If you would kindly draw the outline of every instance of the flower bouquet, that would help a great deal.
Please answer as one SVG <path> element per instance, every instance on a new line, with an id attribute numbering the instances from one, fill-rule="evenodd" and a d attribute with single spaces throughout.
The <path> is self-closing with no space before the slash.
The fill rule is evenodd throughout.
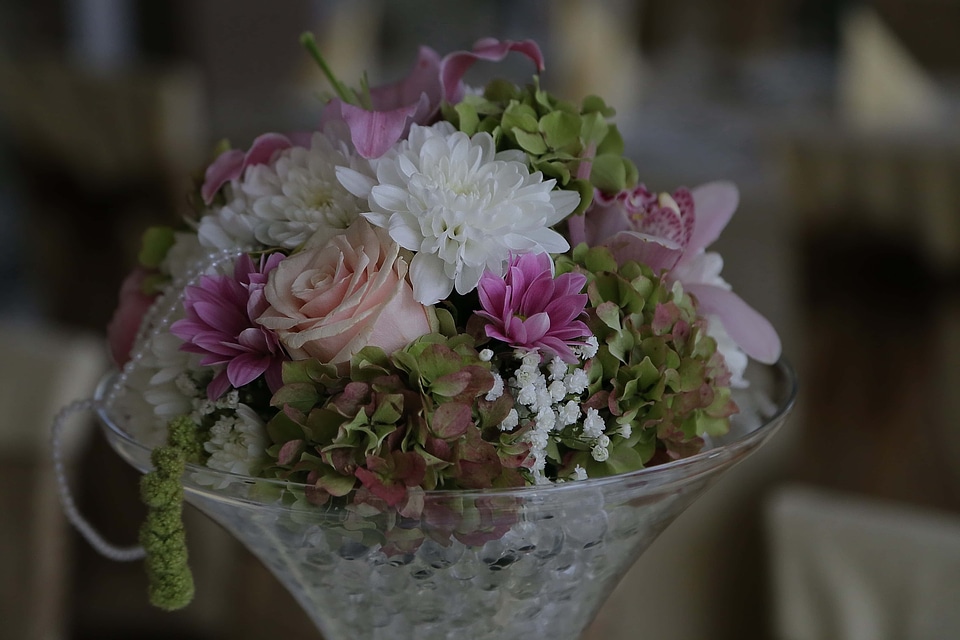
<path id="1" fill-rule="evenodd" d="M 747 373 L 748 359 L 772 365 L 781 357 L 776 331 L 720 278 L 721 257 L 707 251 L 737 207 L 737 188 L 723 181 L 669 193 L 647 190 L 612 120 L 613 109 L 593 95 L 574 105 L 541 89 L 537 74 L 527 86 L 496 79 L 479 89 L 462 81 L 476 61 L 498 62 L 511 53 L 527 57 L 538 75 L 545 65 L 534 42 L 480 40 L 472 50 L 441 56 L 424 46 L 409 76 L 395 85 L 352 89 L 332 75 L 309 35 L 303 41 L 336 91 L 319 110 L 317 131 L 259 136 L 247 149 L 222 149 L 197 182 L 194 213 L 177 228 L 151 228 L 144 235 L 139 267 L 126 279 L 108 337 L 120 371 L 104 383 L 96 401 L 109 439 L 120 454 L 144 472 L 142 494 L 150 512 L 141 534 L 154 604 L 168 609 L 184 606 L 193 594 L 179 509 L 184 496 L 239 536 L 289 588 L 328 637 L 576 637 L 638 554 L 714 477 L 763 441 L 784 418 L 793 394 L 791 373 L 784 364 Z"/>

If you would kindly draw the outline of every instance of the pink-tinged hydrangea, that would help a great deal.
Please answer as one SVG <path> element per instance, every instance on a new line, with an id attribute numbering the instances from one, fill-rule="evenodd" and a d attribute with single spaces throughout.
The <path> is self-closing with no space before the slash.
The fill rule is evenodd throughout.
<path id="1" fill-rule="evenodd" d="M 604 245 L 610 248 L 619 263 L 634 260 L 648 265 L 657 272 L 666 271 L 667 281 L 680 282 L 684 290 L 696 298 L 700 312 L 719 320 L 728 336 L 749 356 L 763 363 L 775 363 L 781 352 L 780 338 L 770 323 L 732 291 L 730 285 L 720 277 L 723 261 L 717 253 L 706 251 L 730 220 L 738 204 L 739 196 L 735 185 L 727 182 L 712 182 L 689 190 L 679 189 L 672 195 L 650 193 L 643 185 L 611 196 L 599 193 L 584 215 L 571 217 L 568 222 L 572 244 Z"/>
<path id="2" fill-rule="evenodd" d="M 487 336 L 516 348 L 537 349 L 544 354 L 555 355 L 570 363 L 578 361 L 570 347 L 580 344 L 580 339 L 592 336 L 591 331 L 582 320 L 588 295 L 582 293 L 587 277 L 577 273 L 567 273 L 554 278 L 549 254 L 523 254 L 512 261 L 505 276 L 501 277 L 487 271 L 480 280 L 478 289 L 482 310 L 475 313 L 489 323 L 484 327 Z"/>
<path id="3" fill-rule="evenodd" d="M 232 276 L 203 276 L 197 286 L 187 287 L 183 297 L 186 317 L 172 324 L 171 332 L 185 341 L 182 350 L 203 355 L 201 366 L 226 366 L 213 378 L 206 391 L 210 399 L 218 399 L 229 387 L 239 388 L 264 375 L 271 390 L 276 390 L 282 385 L 281 366 L 286 357 L 275 334 L 254 321 L 270 306 L 262 293 L 269 274 L 284 258 L 283 254 L 276 253 L 261 258 L 258 266 L 247 254 L 237 259 Z"/>

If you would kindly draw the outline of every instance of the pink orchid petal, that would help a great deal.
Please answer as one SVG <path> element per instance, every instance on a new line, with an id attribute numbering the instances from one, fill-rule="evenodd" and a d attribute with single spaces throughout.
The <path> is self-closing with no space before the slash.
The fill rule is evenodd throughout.
<path id="1" fill-rule="evenodd" d="M 567 220 L 571 247 L 574 247 L 586 241 L 586 236 L 585 215 L 572 215 Z"/>
<path id="2" fill-rule="evenodd" d="M 623 264 L 629 261 L 635 261 L 648 266 L 657 274 L 664 270 L 669 270 L 673 268 L 684 254 L 682 247 L 677 244 L 666 239 L 629 231 L 623 231 L 603 243 L 609 247 L 618 264 Z"/>
<path id="3" fill-rule="evenodd" d="M 710 285 L 700 284 L 685 284 L 684 289 L 696 298 L 701 312 L 718 316 L 730 338 L 741 347 L 747 355 L 762 363 L 773 364 L 779 359 L 781 352 L 781 342 L 777 333 L 769 321 L 731 291 Z"/>
<path id="4" fill-rule="evenodd" d="M 511 50 L 524 54 L 534 62 L 538 72 L 542 72 L 544 68 L 543 56 L 537 44 L 533 40 L 515 41 L 507 40 L 501 41 L 491 38 L 485 38 L 476 42 L 472 51 L 463 51 L 451 53 L 444 57 L 440 63 L 440 76 L 444 99 L 452 104 L 461 101 L 465 92 L 465 88 L 462 82 L 463 77 L 476 61 L 481 60 L 500 62 Z"/>
<path id="5" fill-rule="evenodd" d="M 687 255 L 694 255 L 712 244 L 729 222 L 739 203 L 739 193 L 737 188 L 733 183 L 722 181 L 717 181 L 695 187 L 692 192 L 695 208 L 695 224 L 691 238 L 686 250 Z"/>
<path id="6" fill-rule="evenodd" d="M 341 102 L 340 107 L 341 114 L 350 129 L 352 141 L 359 155 L 368 159 L 379 158 L 394 144 L 404 136 L 414 116 L 430 102 L 425 94 L 421 94 L 419 102 L 389 111 L 368 111 L 360 107 Z"/>

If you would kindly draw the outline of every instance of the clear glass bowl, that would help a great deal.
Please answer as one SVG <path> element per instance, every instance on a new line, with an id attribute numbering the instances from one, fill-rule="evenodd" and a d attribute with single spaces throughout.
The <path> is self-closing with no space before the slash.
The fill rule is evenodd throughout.
<path id="1" fill-rule="evenodd" d="M 668 524 L 723 473 L 763 444 L 785 421 L 798 391 L 795 373 L 784 360 L 773 366 L 751 364 L 747 374 L 751 387 L 734 393 L 741 410 L 727 435 L 713 440 L 696 456 L 618 476 L 508 490 L 426 492 L 423 516 L 416 520 L 402 518 L 386 509 L 332 509 L 314 506 L 305 499 L 309 486 L 229 474 L 190 464 L 183 478 L 187 500 L 229 530 L 265 564 L 295 597 L 328 640 L 469 638 L 498 640 L 528 638 L 577 639 L 624 574 Z M 99 413 L 108 441 L 124 459 L 141 471 L 150 469 L 150 450 L 113 422 L 102 400 L 111 382 L 101 384 Z"/>

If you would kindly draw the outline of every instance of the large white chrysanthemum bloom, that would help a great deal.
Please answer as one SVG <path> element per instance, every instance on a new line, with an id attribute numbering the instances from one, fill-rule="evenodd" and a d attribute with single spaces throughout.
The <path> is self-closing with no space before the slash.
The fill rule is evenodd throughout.
<path id="1" fill-rule="evenodd" d="M 248 167 L 242 177 L 228 186 L 229 203 L 204 216 L 199 223 L 198 234 L 201 243 L 207 247 L 220 249 L 251 244 L 253 240 L 263 245 L 294 249 L 313 236 L 322 242 L 342 233 L 356 220 L 366 203 L 346 190 L 337 180 L 336 169 L 339 165 L 360 169 L 362 160 L 354 155 L 347 144 L 336 141 L 317 131 L 311 138 L 310 147 L 294 146 L 281 150 L 271 162 Z"/>
<path id="2" fill-rule="evenodd" d="M 352 168 L 341 167 L 336 171 L 341 183 L 353 194 L 366 199 L 370 209 L 362 214 L 375 225 L 387 229 L 392 239 L 404 248 L 416 252 L 409 269 L 415 298 L 423 304 L 433 304 L 447 297 L 455 287 L 461 295 L 474 290 L 486 269 L 502 275 L 512 254 L 535 252 L 561 253 L 569 248 L 568 242 L 551 227 L 572 212 L 579 202 L 579 193 L 554 189 L 555 180 L 544 180 L 541 172 L 531 173 L 520 151 L 496 152 L 492 136 L 482 132 L 470 137 L 443 121 L 429 127 L 413 125 L 407 139 L 380 158 L 370 161 L 377 178 L 373 179 Z"/>

